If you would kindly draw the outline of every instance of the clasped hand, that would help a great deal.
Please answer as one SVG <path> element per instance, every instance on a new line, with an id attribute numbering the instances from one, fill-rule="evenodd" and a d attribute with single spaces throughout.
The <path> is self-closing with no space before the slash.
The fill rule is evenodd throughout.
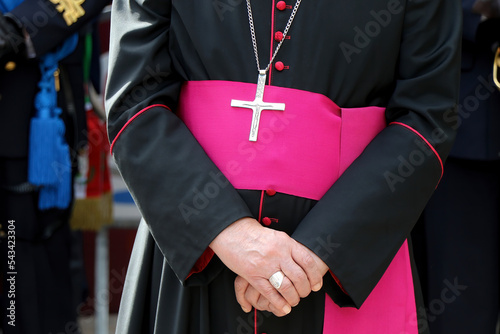
<path id="1" fill-rule="evenodd" d="M 311 291 L 319 291 L 322 286 L 322 278 L 328 270 L 327 265 L 309 249 L 294 240 L 285 233 L 264 227 L 253 218 L 244 218 L 235 222 L 220 233 L 213 241 L 210 246 L 226 266 L 238 275 L 235 281 L 235 290 L 237 301 L 245 312 L 250 312 L 252 306 L 259 310 L 269 311 L 278 316 L 283 316 L 290 313 L 292 307 L 298 305 L 300 299 L 308 296 Z M 285 276 L 280 288 L 276 290 L 270 283 L 268 279 L 278 271 L 282 271 Z"/>

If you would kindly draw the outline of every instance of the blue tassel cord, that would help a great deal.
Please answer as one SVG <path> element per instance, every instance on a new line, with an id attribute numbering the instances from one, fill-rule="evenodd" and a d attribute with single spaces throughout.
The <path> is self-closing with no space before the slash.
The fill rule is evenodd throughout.
<path id="1" fill-rule="evenodd" d="M 63 209 L 68 207 L 71 199 L 71 188 L 72 178 L 69 148 L 64 138 L 65 130 L 64 124 L 60 117 L 61 109 L 57 107 L 57 92 L 55 88 L 54 72 L 58 69 L 58 62 L 69 54 L 75 49 L 78 39 L 76 34 L 71 37 L 56 51 L 40 58 L 40 68 L 42 75 L 39 85 L 40 90 L 35 99 L 36 116 L 31 120 L 28 176 L 28 180 L 35 185 L 40 186 L 39 209 L 59 208 Z"/>

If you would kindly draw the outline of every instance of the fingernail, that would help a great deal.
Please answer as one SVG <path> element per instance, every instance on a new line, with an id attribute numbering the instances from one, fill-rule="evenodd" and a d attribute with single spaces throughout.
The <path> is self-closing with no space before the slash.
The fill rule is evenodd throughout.
<path id="1" fill-rule="evenodd" d="M 244 307 L 242 307 L 242 309 L 245 313 L 249 313 L 251 310 Z"/>
<path id="2" fill-rule="evenodd" d="M 316 292 L 320 290 L 322 286 L 322 285 L 323 284 L 319 283 L 317 284 L 314 286 L 313 286 L 312 290 Z"/>
<path id="3" fill-rule="evenodd" d="M 283 307 L 283 311 L 285 314 L 289 314 L 291 311 L 291 307 L 288 305 L 287 305 Z"/>

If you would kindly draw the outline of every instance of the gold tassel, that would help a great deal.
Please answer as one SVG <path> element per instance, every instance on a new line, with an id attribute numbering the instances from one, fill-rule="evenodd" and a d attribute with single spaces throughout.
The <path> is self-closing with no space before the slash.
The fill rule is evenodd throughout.
<path id="1" fill-rule="evenodd" d="M 85 230 L 98 231 L 103 227 L 112 224 L 113 220 L 112 207 L 113 201 L 112 192 L 107 192 L 98 197 L 94 197 L 82 199 L 76 199 L 75 202 L 70 223 L 71 228 L 74 230 Z"/>

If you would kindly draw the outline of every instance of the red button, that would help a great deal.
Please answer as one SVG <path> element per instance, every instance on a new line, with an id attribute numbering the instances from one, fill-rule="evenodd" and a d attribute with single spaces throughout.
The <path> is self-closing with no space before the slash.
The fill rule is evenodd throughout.
<path id="1" fill-rule="evenodd" d="M 286 9 L 286 2 L 284 1 L 279 1 L 276 6 L 278 10 L 282 11 Z"/>
<path id="2" fill-rule="evenodd" d="M 284 62 L 279 61 L 275 63 L 275 69 L 278 71 L 282 71 L 285 67 L 283 63 Z"/>
<path id="3" fill-rule="evenodd" d="M 265 217 L 262 219 L 262 223 L 267 226 L 271 225 L 272 222 L 270 218 L 269 217 Z"/>
<path id="4" fill-rule="evenodd" d="M 281 31 L 277 31 L 274 36 L 274 39 L 278 42 L 280 42 L 283 38 L 283 33 Z"/>
<path id="5" fill-rule="evenodd" d="M 276 193 L 277 192 L 273 189 L 267 189 L 266 192 L 267 195 L 270 196 L 274 196 Z"/>

